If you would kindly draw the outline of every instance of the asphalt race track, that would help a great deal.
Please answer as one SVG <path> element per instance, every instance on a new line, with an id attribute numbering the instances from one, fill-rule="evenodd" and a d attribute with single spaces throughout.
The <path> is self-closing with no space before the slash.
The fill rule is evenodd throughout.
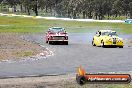
<path id="1" fill-rule="evenodd" d="M 49 50 L 53 51 L 54 55 L 46 58 L 34 61 L 16 62 L 1 62 L 0 65 L 0 77 L 5 76 L 17 76 L 34 75 L 53 74 L 65 74 L 76 73 L 76 69 L 81 65 L 83 67 L 88 71 L 86 72 L 109 72 L 128 71 L 132 71 L 132 47 L 127 47 L 129 46 L 125 45 L 124 48 L 111 48 L 93 47 L 91 44 L 92 38 L 94 34 L 95 33 L 70 33 L 69 36 L 69 45 L 49 45 L 45 43 L 44 38 L 44 34 L 36 34 L 24 35 L 24 39 L 37 43 L 38 43 L 46 48 L 51 49 Z M 121 35 L 124 39 L 131 38 L 132 38 L 132 35 Z"/>

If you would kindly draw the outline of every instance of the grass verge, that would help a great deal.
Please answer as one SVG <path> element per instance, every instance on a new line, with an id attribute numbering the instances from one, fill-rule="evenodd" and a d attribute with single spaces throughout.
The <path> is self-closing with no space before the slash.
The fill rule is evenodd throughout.
<path id="1" fill-rule="evenodd" d="M 30 18 L 18 17 L 14 17 L 0 16 L 0 32 L 19 33 L 28 33 L 45 32 L 49 27 L 58 26 L 66 28 L 68 32 L 81 33 L 89 32 L 102 29 L 112 29 L 117 31 L 120 32 L 128 34 L 131 34 L 132 32 L 132 24 L 122 23 L 109 23 L 93 22 L 84 22 L 70 21 L 54 20 L 38 19 Z"/>

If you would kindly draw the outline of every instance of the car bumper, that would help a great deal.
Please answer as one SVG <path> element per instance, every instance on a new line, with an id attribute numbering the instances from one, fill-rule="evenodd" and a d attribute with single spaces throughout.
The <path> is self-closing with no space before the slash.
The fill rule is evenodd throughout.
<path id="1" fill-rule="evenodd" d="M 62 42 L 65 41 L 63 42 L 67 41 L 68 43 L 68 40 L 48 40 L 51 42 Z"/>
<path id="2" fill-rule="evenodd" d="M 123 42 L 116 42 L 114 45 L 113 42 L 105 42 L 104 45 L 108 46 L 106 45 L 111 46 L 124 46 Z"/>

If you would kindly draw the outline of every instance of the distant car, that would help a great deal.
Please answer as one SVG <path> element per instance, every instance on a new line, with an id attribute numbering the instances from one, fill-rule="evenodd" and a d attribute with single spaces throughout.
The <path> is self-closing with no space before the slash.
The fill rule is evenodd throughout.
<path id="1" fill-rule="evenodd" d="M 97 31 L 95 36 L 93 37 L 92 44 L 94 46 L 103 46 L 101 47 L 110 46 L 115 46 L 121 48 L 123 48 L 124 44 L 123 43 L 123 39 L 119 37 L 118 36 L 116 32 L 111 30 L 100 30 L 98 31 Z"/>
<path id="2" fill-rule="evenodd" d="M 46 33 L 46 43 L 53 44 L 58 42 L 61 43 L 68 45 L 68 34 L 64 28 L 58 27 L 52 27 L 51 29 L 50 27 Z"/>
<path id="3" fill-rule="evenodd" d="M 131 23 L 132 25 L 132 19 L 128 19 L 124 21 L 127 23 Z"/>

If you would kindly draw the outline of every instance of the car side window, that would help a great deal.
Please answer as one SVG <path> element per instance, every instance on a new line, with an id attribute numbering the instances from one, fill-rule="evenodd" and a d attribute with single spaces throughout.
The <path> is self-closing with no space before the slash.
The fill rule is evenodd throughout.
<path id="1" fill-rule="evenodd" d="M 96 36 L 98 36 L 99 38 L 100 34 L 99 32 L 100 31 L 96 32 Z"/>
<path id="2" fill-rule="evenodd" d="M 99 37 L 101 34 L 101 32 L 99 32 Z"/>

